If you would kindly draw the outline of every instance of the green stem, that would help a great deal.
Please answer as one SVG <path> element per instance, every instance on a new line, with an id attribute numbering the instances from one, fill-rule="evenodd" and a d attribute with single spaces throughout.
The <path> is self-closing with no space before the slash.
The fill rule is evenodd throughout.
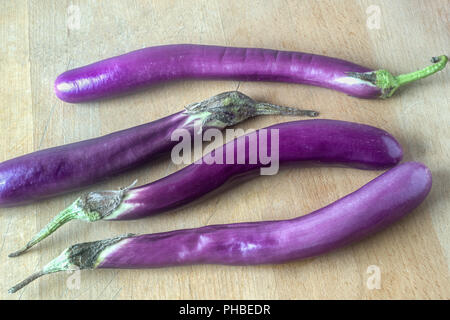
<path id="1" fill-rule="evenodd" d="M 41 241 L 46 238 L 63 225 L 68 222 L 74 219 L 80 219 L 79 215 L 83 215 L 83 210 L 80 206 L 81 199 L 79 198 L 70 206 L 61 212 L 55 217 L 42 229 L 21 249 L 8 255 L 8 257 L 16 257 L 20 255 L 29 249 L 33 246 Z"/>
<path id="2" fill-rule="evenodd" d="M 396 78 L 399 86 L 401 86 L 417 80 L 422 79 L 431 75 L 443 69 L 446 65 L 448 61 L 448 57 L 444 55 L 437 57 L 433 57 L 431 61 L 434 64 L 427 67 L 423 69 L 413 72 L 407 74 L 399 75 Z"/>
<path id="3" fill-rule="evenodd" d="M 311 110 L 306 110 L 298 109 L 271 104 L 269 103 L 259 102 L 255 104 L 256 111 L 256 115 L 273 115 L 296 116 L 302 116 L 315 117 L 319 115 L 319 112 Z"/>
<path id="4" fill-rule="evenodd" d="M 51 272 L 49 271 L 42 270 L 33 274 L 14 286 L 9 289 L 8 292 L 9 293 L 11 294 L 16 292 L 24 287 L 30 283 L 38 278 L 39 278 L 44 275 L 54 272 L 63 271 L 61 270 L 56 270 Z"/>
<path id="5" fill-rule="evenodd" d="M 73 261 L 71 247 L 66 249 L 56 258 L 51 261 L 46 265 L 39 271 L 33 274 L 14 286 L 9 289 L 7 293 L 14 293 L 21 289 L 33 281 L 45 275 L 52 273 L 69 270 L 77 270 L 82 269 L 77 265 L 77 261 Z"/>
<path id="6" fill-rule="evenodd" d="M 17 257 L 38 243 L 46 238 L 66 223 L 72 220 L 81 220 L 91 222 L 98 221 L 109 215 L 118 208 L 128 190 L 134 186 L 137 181 L 136 181 L 131 185 L 116 191 L 90 192 L 81 196 L 67 208 L 62 211 L 54 218 L 41 230 L 21 249 L 8 255 L 10 257 Z"/>
<path id="7" fill-rule="evenodd" d="M 135 236 L 135 235 L 131 233 L 104 240 L 76 244 L 66 249 L 56 258 L 51 261 L 46 265 L 45 265 L 41 271 L 36 272 L 8 290 L 9 293 L 14 293 L 21 289 L 33 281 L 45 275 L 52 273 L 63 271 L 89 269 L 95 269 L 99 263 L 99 257 L 102 252 L 109 247 L 125 239 Z"/>
<path id="8" fill-rule="evenodd" d="M 388 71 L 383 69 L 371 72 L 362 73 L 352 72 L 348 73 L 350 76 L 369 82 L 382 90 L 381 98 L 389 98 L 395 93 L 398 88 L 407 84 L 427 77 L 443 69 L 446 65 L 448 61 L 448 57 L 444 55 L 437 57 L 433 57 L 431 61 L 433 64 L 420 70 L 406 74 L 394 76 Z"/>
<path id="9" fill-rule="evenodd" d="M 234 125 L 246 119 L 260 115 L 272 115 L 305 116 L 314 117 L 318 115 L 318 112 L 310 110 L 304 110 L 280 106 L 263 102 L 258 102 L 238 91 L 231 91 L 222 93 L 201 102 L 195 103 L 187 106 L 185 111 L 189 116 L 188 122 L 201 121 L 204 126 L 223 128 Z M 100 220 L 110 215 L 117 210 L 122 201 L 126 191 L 133 187 L 133 185 L 118 191 L 91 192 L 80 197 L 70 206 L 61 212 L 37 234 L 21 249 L 9 255 L 9 257 L 17 257 L 38 243 L 46 238 L 66 223 L 72 220 L 82 220 L 92 222 Z"/>

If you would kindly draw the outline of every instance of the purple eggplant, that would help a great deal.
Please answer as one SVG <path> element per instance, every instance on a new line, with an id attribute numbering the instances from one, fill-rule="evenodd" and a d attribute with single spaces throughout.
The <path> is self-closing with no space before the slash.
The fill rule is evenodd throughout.
<path id="1" fill-rule="evenodd" d="M 319 119 L 288 122 L 267 127 L 240 137 L 218 148 L 192 164 L 164 178 L 140 187 L 122 189 L 118 191 L 91 192 L 83 195 L 58 215 L 20 250 L 9 256 L 18 256 L 48 236 L 62 225 L 71 220 L 76 219 L 87 221 L 110 220 L 125 220 L 142 218 L 183 206 L 217 189 L 232 180 L 236 180 L 252 173 L 257 173 L 257 169 L 270 171 L 275 163 L 280 164 L 308 162 L 327 164 L 336 164 L 363 169 L 383 169 L 396 165 L 402 158 L 402 149 L 398 142 L 386 131 L 367 125 L 335 120 L 325 120 Z M 265 157 L 270 154 L 270 163 Z"/>
<path id="2" fill-rule="evenodd" d="M 276 114 L 280 115 L 317 116 L 318 112 L 278 106 L 262 102 L 257 102 L 240 92 L 234 91 L 220 94 L 204 101 L 187 106 L 186 110 L 152 122 L 93 139 L 38 151 L 0 163 L 0 207 L 5 207 L 23 204 L 82 188 L 141 165 L 164 154 L 170 154 L 171 149 L 179 142 L 170 140 L 172 133 L 176 130 L 185 129 L 192 134 L 196 123 L 201 123 L 202 129 L 215 128 L 222 129 L 258 115 Z"/>
<path id="3" fill-rule="evenodd" d="M 77 103 L 113 96 L 125 93 L 154 84 L 180 79 L 224 79 L 246 81 L 268 81 L 306 84 L 333 89 L 358 98 L 388 98 L 401 86 L 428 76 L 444 68 L 449 58 L 443 55 L 432 59 L 432 65 L 419 71 L 394 77 L 388 70 L 374 70 L 349 62 L 334 58 L 306 53 L 254 48 L 243 48 L 186 44 L 177 44 L 151 47 L 142 49 L 67 71 L 58 76 L 54 85 L 56 95 L 63 101 Z"/>
<path id="4" fill-rule="evenodd" d="M 67 270 L 113 268 L 127 269 L 132 268 L 150 268 L 199 264 L 249 265 L 282 263 L 319 255 L 356 241 L 386 227 L 401 218 L 414 209 L 425 199 L 431 189 L 432 181 L 431 173 L 425 165 L 415 162 L 407 162 L 391 169 L 354 192 L 323 208 L 309 214 L 288 220 L 214 225 L 199 228 L 144 235 L 136 235 L 130 234 L 110 239 L 73 245 L 35 274 L 10 289 L 10 293 L 15 292 L 42 275 Z"/>

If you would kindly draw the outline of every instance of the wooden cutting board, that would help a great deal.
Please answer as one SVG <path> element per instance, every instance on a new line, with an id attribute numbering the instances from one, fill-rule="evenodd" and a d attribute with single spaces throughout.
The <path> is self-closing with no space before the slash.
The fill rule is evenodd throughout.
<path id="1" fill-rule="evenodd" d="M 38 150 L 94 137 L 151 121 L 181 110 L 187 104 L 236 88 L 254 98 L 288 106 L 315 109 L 321 112 L 321 117 L 359 122 L 380 127 L 392 133 L 404 146 L 406 160 L 422 161 L 432 169 L 434 182 L 432 192 L 424 203 L 410 215 L 386 230 L 362 241 L 317 258 L 284 264 L 248 267 L 192 266 L 153 270 L 99 270 L 82 272 L 79 286 L 73 285 L 71 274 L 61 273 L 42 278 L 14 295 L 6 294 L 7 288 L 41 267 L 71 244 L 105 238 L 129 232 L 148 233 L 213 224 L 292 218 L 319 208 L 353 191 L 381 173 L 339 168 L 295 168 L 283 170 L 276 176 L 260 177 L 186 209 L 139 221 L 86 223 L 73 221 L 25 255 L 11 260 L 7 255 L 22 245 L 59 211 L 69 205 L 80 193 L 74 193 L 23 207 L 0 210 L 0 299 L 221 299 L 294 299 L 341 298 L 347 299 L 450 298 L 450 229 L 450 148 L 449 69 L 403 89 L 389 100 L 364 101 L 329 90 L 301 85 L 268 83 L 239 83 L 235 81 L 183 81 L 157 86 L 140 93 L 99 102 L 73 105 L 58 101 L 53 92 L 53 80 L 63 71 L 143 47 L 162 44 L 191 43 L 257 47 L 303 51 L 338 57 L 373 68 L 385 68 L 397 74 L 412 71 L 428 65 L 432 56 L 450 53 L 449 1 L 375 1 L 152 1 L 31 1 L 18 0 L 0 2 L 0 161 Z M 140 185 L 156 180 L 181 168 L 166 158 L 87 189 L 100 190 L 125 186 L 138 177 Z M 256 128 L 294 119 L 271 116 L 254 119 L 238 126 L 245 129 Z M 380 289 L 367 284 L 379 274 Z"/>

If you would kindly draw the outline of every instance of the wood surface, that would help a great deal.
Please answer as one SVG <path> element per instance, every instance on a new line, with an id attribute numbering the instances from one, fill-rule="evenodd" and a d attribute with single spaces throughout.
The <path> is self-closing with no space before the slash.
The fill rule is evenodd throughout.
<path id="1" fill-rule="evenodd" d="M 8 295 L 7 288 L 39 269 L 71 244 L 105 238 L 129 232 L 149 233 L 214 224 L 292 218 L 319 208 L 355 190 L 381 173 L 339 168 L 293 168 L 282 170 L 275 176 L 263 176 L 185 209 L 142 220 L 124 222 L 70 223 L 23 256 L 12 259 L 6 255 L 21 246 L 59 211 L 69 205 L 80 193 L 74 193 L 18 208 L 0 209 L 0 299 L 321 299 L 389 299 L 450 298 L 449 266 L 450 262 L 450 152 L 449 69 L 407 87 L 388 100 L 360 100 L 335 91 L 302 85 L 227 81 L 183 81 L 157 86 L 133 95 L 78 105 L 63 103 L 53 94 L 53 80 L 63 71 L 143 47 L 163 44 L 190 43 L 256 47 L 301 51 L 334 56 L 376 69 L 385 68 L 396 74 L 412 71 L 428 65 L 432 56 L 450 53 L 449 0 L 341 1 L 72 1 L 0 1 L 0 162 L 37 150 L 95 137 L 151 121 L 181 110 L 187 104 L 236 88 L 254 98 L 284 105 L 319 110 L 322 118 L 346 120 L 377 126 L 390 132 L 403 144 L 405 159 L 424 162 L 432 170 L 434 182 L 432 192 L 424 203 L 410 215 L 386 230 L 355 244 L 316 258 L 284 264 L 246 267 L 194 266 L 147 270 L 105 270 L 83 271 L 78 289 L 67 286 L 72 274 L 60 273 L 42 278 L 16 294 Z M 85 190 L 113 189 L 127 185 L 138 177 L 140 185 L 156 180 L 181 168 L 165 158 Z M 248 121 L 238 126 L 245 129 L 256 128 L 294 119 L 271 116 Z M 381 289 L 371 289 L 367 285 L 371 264 L 380 269 Z"/>

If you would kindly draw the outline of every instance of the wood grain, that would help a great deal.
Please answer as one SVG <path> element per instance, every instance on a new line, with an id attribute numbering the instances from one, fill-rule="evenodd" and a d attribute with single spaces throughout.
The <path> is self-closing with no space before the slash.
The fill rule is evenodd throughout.
<path id="1" fill-rule="evenodd" d="M 0 210 L 0 299 L 285 299 L 353 299 L 450 298 L 450 215 L 450 154 L 449 69 L 402 90 L 394 97 L 385 101 L 358 100 L 330 90 L 298 85 L 267 83 L 239 83 L 235 81 L 186 81 L 157 86 L 135 95 L 80 105 L 71 105 L 59 101 L 52 92 L 53 82 L 59 72 L 146 46 L 174 43 L 194 43 L 272 48 L 303 51 L 339 57 L 374 68 L 386 68 L 395 73 L 403 73 L 426 66 L 432 56 L 448 53 L 450 46 L 449 6 L 447 0 L 425 1 L 416 0 L 380 1 L 185 1 L 16 1 L 0 1 L 0 100 L 0 160 L 6 160 L 32 151 L 94 137 L 147 122 L 178 111 L 185 105 L 224 91 L 237 89 L 255 98 L 285 105 L 317 109 L 327 118 L 360 122 L 380 127 L 391 132 L 404 146 L 406 159 L 425 162 L 433 171 L 434 185 L 429 198 L 412 214 L 390 228 L 358 243 L 317 258 L 280 265 L 248 267 L 194 266 L 152 270 L 103 270 L 82 272 L 79 288 L 72 289 L 66 284 L 72 275 L 62 273 L 41 279 L 15 295 L 7 295 L 7 288 L 39 268 L 71 244 L 104 238 L 128 232 L 147 233 L 212 224 L 287 218 L 298 216 L 319 208 L 356 189 L 381 173 L 335 168 L 302 168 L 282 170 L 277 176 L 259 178 L 185 209 L 139 221 L 86 223 L 74 221 L 22 257 L 11 259 L 6 255 L 19 247 L 60 210 L 71 203 L 78 194 L 70 194 L 24 207 Z M 166 158 L 92 187 L 87 190 L 108 189 L 126 185 L 138 177 L 140 185 L 158 179 L 179 169 Z M 369 290 L 366 284 L 368 278 L 367 267 L 377 265 L 381 272 L 381 289 Z M 293 118 L 263 117 L 243 123 L 242 128 L 258 128 Z M 368 27 L 367 20 L 373 13 L 374 5 L 380 13 L 380 29 Z"/>

